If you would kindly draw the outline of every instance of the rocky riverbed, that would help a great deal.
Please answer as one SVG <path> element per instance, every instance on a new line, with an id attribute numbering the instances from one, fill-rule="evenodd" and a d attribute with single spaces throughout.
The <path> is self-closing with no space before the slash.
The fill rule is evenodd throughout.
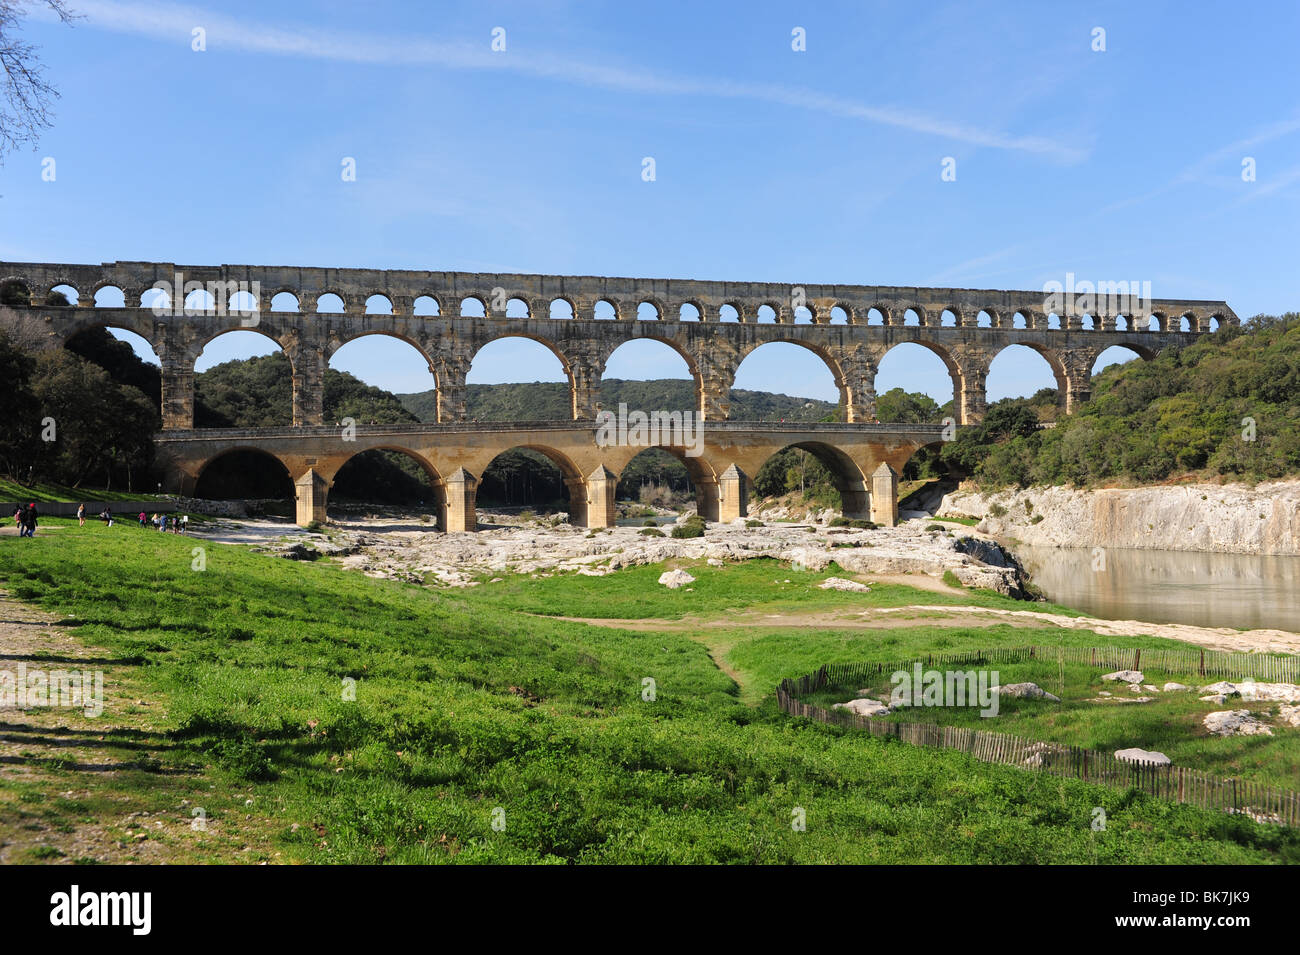
<path id="1" fill-rule="evenodd" d="M 251 544 L 298 560 L 332 556 L 344 565 L 371 575 L 436 585 L 470 586 L 506 573 L 548 574 L 565 571 L 600 577 L 626 567 L 677 559 L 729 562 L 764 557 L 790 561 L 810 570 L 821 570 L 833 563 L 854 574 L 914 574 L 938 578 L 950 570 L 966 586 L 988 588 L 1014 597 L 1027 597 L 1027 577 L 1013 558 L 990 540 L 970 536 L 962 525 L 941 525 L 926 519 L 909 520 L 894 528 L 869 529 L 831 526 L 825 523 L 765 523 L 751 527 L 745 519 L 726 524 L 709 524 L 703 537 L 682 539 L 643 535 L 641 527 L 618 527 L 591 531 L 559 521 L 480 512 L 484 527 L 473 534 L 444 534 L 418 522 L 397 517 L 333 521 L 325 533 L 312 534 L 281 521 L 244 521 L 216 526 L 204 535 L 222 542 Z"/>

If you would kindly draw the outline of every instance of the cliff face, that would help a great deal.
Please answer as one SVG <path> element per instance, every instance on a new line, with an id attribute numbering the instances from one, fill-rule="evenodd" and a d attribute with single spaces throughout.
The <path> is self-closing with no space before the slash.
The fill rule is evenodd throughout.
<path id="1" fill-rule="evenodd" d="M 982 519 L 978 529 L 994 536 L 1014 539 L 1033 545 L 1069 547 L 1107 547 L 1289 556 L 1300 555 L 1300 481 L 1281 481 L 1250 487 L 1242 485 L 1204 485 L 1164 486 L 1127 489 L 1077 490 L 1055 487 L 1003 491 L 990 494 L 958 490 L 945 495 L 936 516 L 968 516 Z"/>

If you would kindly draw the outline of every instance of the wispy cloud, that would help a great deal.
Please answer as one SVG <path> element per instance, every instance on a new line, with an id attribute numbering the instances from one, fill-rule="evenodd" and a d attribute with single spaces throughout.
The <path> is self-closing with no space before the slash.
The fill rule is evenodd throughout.
<path id="1" fill-rule="evenodd" d="M 302 26 L 287 28 L 249 20 L 239 20 L 201 8 L 180 5 L 112 0 L 76 0 L 77 11 L 86 15 L 85 25 L 109 30 L 187 44 L 195 26 L 205 29 L 208 48 L 373 65 L 426 66 L 458 70 L 497 70 L 596 88 L 651 95 L 690 96 L 750 100 L 892 127 L 974 146 L 1029 153 L 1067 164 L 1085 160 L 1088 150 L 1052 137 L 1020 135 L 937 117 L 896 106 L 868 104 L 804 88 L 775 84 L 742 82 L 716 78 L 678 76 L 588 62 L 570 54 L 539 56 L 515 52 L 491 53 L 486 37 L 481 43 L 441 42 L 418 38 L 335 33 Z"/>

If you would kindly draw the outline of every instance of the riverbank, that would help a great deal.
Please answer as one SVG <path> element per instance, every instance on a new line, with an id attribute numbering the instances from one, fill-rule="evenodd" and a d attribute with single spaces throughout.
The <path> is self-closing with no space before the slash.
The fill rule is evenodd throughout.
<path id="1" fill-rule="evenodd" d="M 1001 540 L 1041 547 L 1076 548 L 1117 548 L 1276 556 L 1300 556 L 1300 480 L 1263 483 L 1254 487 L 1237 484 L 1218 485 L 1204 484 L 1085 490 L 1055 487 L 1004 490 L 990 493 L 959 489 L 944 495 L 937 516 L 978 518 L 980 531 Z"/>
<path id="2" fill-rule="evenodd" d="M 673 538 L 671 525 L 658 529 L 623 526 L 589 531 L 549 518 L 524 518 L 519 515 L 480 511 L 481 529 L 473 534 L 444 534 L 414 519 L 389 514 L 364 520 L 334 517 L 324 533 L 310 533 L 284 521 L 252 520 L 220 524 L 194 535 L 225 543 L 257 544 L 265 550 L 303 559 L 332 556 L 342 565 L 372 576 L 433 585 L 474 586 L 497 575 L 526 574 L 545 576 L 568 571 L 599 578 L 621 569 L 675 560 L 725 563 L 772 557 L 817 572 L 834 563 L 851 574 L 908 574 L 940 580 L 950 572 L 961 584 L 1023 599 L 1027 580 L 1018 565 L 988 542 L 970 540 L 964 527 L 913 519 L 893 528 L 852 528 L 810 523 L 769 523 L 743 519 L 708 525 L 702 538 Z"/>

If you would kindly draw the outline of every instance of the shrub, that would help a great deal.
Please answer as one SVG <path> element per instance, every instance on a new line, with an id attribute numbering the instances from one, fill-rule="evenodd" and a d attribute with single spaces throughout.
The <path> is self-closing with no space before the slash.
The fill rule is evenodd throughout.
<path id="1" fill-rule="evenodd" d="M 681 539 L 698 538 L 704 536 L 704 525 L 702 520 L 700 521 L 690 521 L 683 523 L 674 525 L 671 534 L 672 538 Z"/>
<path id="2" fill-rule="evenodd" d="M 995 501 L 989 506 L 988 511 L 989 516 L 1000 518 L 1004 516 L 1007 512 L 1005 507 Z"/>
<path id="3" fill-rule="evenodd" d="M 323 530 L 323 526 L 321 522 L 313 520 L 303 528 L 309 533 L 321 533 Z"/>
<path id="4" fill-rule="evenodd" d="M 657 527 L 658 523 L 654 518 L 648 518 L 643 522 L 642 527 L 647 528 L 652 528 Z"/>
<path id="5" fill-rule="evenodd" d="M 1044 520 L 1044 516 L 1040 513 L 1033 516 L 1030 521 L 1031 524 L 1037 524 Z"/>
<path id="6" fill-rule="evenodd" d="M 942 578 L 944 583 L 951 587 L 964 590 L 964 586 L 951 569 L 947 569 L 944 573 Z"/>
<path id="7" fill-rule="evenodd" d="M 745 528 L 752 528 L 761 527 L 765 526 L 763 522 L 759 520 L 750 519 L 745 522 Z"/>
<path id="8" fill-rule="evenodd" d="M 639 536 L 656 537 L 664 537 L 663 532 L 656 527 L 650 527 L 649 526 L 642 528 L 639 532 Z M 674 536 L 677 536 L 674 532 Z"/>

